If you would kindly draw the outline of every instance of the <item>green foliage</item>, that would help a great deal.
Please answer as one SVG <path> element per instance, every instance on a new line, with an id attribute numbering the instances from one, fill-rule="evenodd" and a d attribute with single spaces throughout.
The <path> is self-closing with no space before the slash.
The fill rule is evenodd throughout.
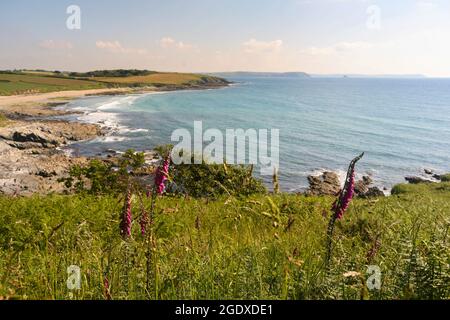
<path id="1" fill-rule="evenodd" d="M 400 184 L 393 187 L 391 191 L 391 195 L 412 194 L 417 194 L 430 195 L 436 192 L 446 192 L 450 191 L 450 183 L 443 180 L 441 183 L 421 184 Z"/>
<path id="2" fill-rule="evenodd" d="M 448 174 L 442 175 L 441 177 L 441 181 L 444 182 L 450 182 L 450 173 Z"/>
<path id="3" fill-rule="evenodd" d="M 114 162 L 107 162 L 96 159 L 91 160 L 88 165 L 84 166 L 76 165 L 71 168 L 69 173 L 69 177 L 59 180 L 64 183 L 67 189 L 72 190 L 78 193 L 102 194 L 123 192 L 130 182 L 130 178 L 135 175 L 145 171 L 145 162 L 143 153 L 137 153 L 133 150 L 129 150 Z"/>
<path id="4" fill-rule="evenodd" d="M 259 193 L 265 193 L 266 189 L 262 181 L 253 177 L 253 166 L 230 165 L 224 164 L 210 164 L 204 161 L 200 164 L 182 164 L 174 166 L 171 171 L 171 177 L 173 182 L 172 191 L 179 192 L 194 197 L 200 197 L 215 198 L 223 195 L 246 196 Z M 193 155 L 192 157 L 192 163 L 194 163 Z"/>
<path id="5" fill-rule="evenodd" d="M 397 185 L 396 185 L 392 188 L 391 193 L 393 195 L 397 195 L 405 193 L 411 192 L 411 189 L 415 187 L 410 184 L 399 184 Z"/>
<path id="6" fill-rule="evenodd" d="M 169 179 L 167 191 L 171 193 L 187 195 L 194 197 L 214 198 L 224 195 L 246 196 L 251 194 L 267 192 L 263 182 L 253 177 L 253 167 L 208 164 L 204 162 L 198 165 L 171 165 L 169 171 Z M 106 194 L 110 192 L 117 193 L 124 192 L 130 182 L 132 177 L 150 175 L 154 173 L 154 168 L 148 167 L 145 163 L 143 153 L 136 153 L 130 149 L 115 162 L 98 160 L 91 160 L 87 166 L 77 165 L 71 168 L 69 177 L 59 180 L 64 183 L 67 189 L 72 190 L 78 193 L 83 192 L 94 194 Z M 167 158 L 170 154 L 173 145 L 166 145 L 154 148 L 161 158 Z"/>

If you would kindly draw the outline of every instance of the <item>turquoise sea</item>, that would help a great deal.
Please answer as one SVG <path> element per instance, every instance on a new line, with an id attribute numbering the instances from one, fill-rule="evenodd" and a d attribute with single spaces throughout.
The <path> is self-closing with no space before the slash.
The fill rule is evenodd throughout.
<path id="1" fill-rule="evenodd" d="M 82 121 L 99 123 L 111 129 L 109 135 L 89 141 L 69 146 L 79 154 L 88 155 L 104 154 L 109 149 L 121 151 L 131 148 L 138 150 L 148 150 L 158 145 L 170 143 L 171 132 L 178 128 L 186 128 L 192 131 L 194 121 L 202 121 L 204 128 L 217 128 L 224 131 L 229 128 L 280 129 L 280 184 L 284 191 L 301 191 L 307 186 L 306 176 L 328 170 L 333 170 L 342 174 L 351 159 L 363 151 L 367 153 L 357 168 L 359 175 L 370 174 L 378 186 L 389 187 L 404 180 L 405 175 L 421 175 L 426 167 L 438 173 L 450 171 L 450 79 L 392 79 L 370 78 L 332 78 L 242 77 L 228 79 L 236 83 L 230 87 L 216 90 L 184 91 L 143 95 L 90 97 L 73 101 L 64 107 L 84 112 L 76 117 Z"/>

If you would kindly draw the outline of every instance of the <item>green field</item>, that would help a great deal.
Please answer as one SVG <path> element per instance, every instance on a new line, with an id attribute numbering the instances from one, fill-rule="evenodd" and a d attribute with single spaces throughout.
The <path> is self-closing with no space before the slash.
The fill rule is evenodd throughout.
<path id="1" fill-rule="evenodd" d="M 178 73 L 172 73 L 148 72 L 148 75 L 112 76 L 83 76 L 85 74 L 58 73 L 47 71 L 27 71 L 3 73 L 0 70 L 0 95 L 11 95 L 40 93 L 70 90 L 79 90 L 96 89 L 114 87 L 158 87 L 165 86 L 169 87 L 176 86 L 188 87 L 197 85 L 208 86 L 222 85 L 227 84 L 222 79 L 210 76 L 194 74 Z M 106 71 L 104 72 L 114 74 L 114 71 Z"/>
<path id="2" fill-rule="evenodd" d="M 95 89 L 106 88 L 106 85 L 102 83 L 91 81 L 66 78 L 60 78 L 52 76 L 39 74 L 5 74 L 0 73 L 0 95 L 12 95 L 23 94 L 42 93 L 58 91 Z"/>
<path id="3" fill-rule="evenodd" d="M 0 197 L 0 298 L 39 299 L 69 299 L 71 293 L 75 299 L 105 299 L 104 277 L 109 278 L 111 299 L 450 299 L 450 254 L 449 239 L 450 217 L 450 183 L 424 185 L 406 185 L 395 188 L 398 195 L 372 200 L 354 200 L 345 216 L 336 226 L 334 237 L 334 251 L 329 269 L 325 269 L 324 262 L 327 224 L 333 199 L 328 197 L 308 197 L 289 194 L 242 197 L 228 197 L 210 200 L 163 196 L 156 200 L 155 240 L 152 251 L 139 232 L 139 223 L 134 221 L 132 239 L 124 242 L 119 234 L 119 217 L 123 201 L 111 196 L 55 196 L 24 198 Z M 378 266 L 381 271 L 381 289 L 369 290 L 366 285 L 368 264 Z M 67 268 L 72 265 L 81 267 L 81 289 L 72 291 L 67 288 Z M 133 214 L 136 221 L 140 213 L 135 198 Z"/>

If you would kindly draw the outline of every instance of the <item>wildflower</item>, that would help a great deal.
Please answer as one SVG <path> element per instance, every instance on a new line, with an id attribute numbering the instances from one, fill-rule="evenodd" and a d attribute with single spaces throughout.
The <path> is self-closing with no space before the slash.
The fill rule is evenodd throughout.
<path id="1" fill-rule="evenodd" d="M 340 193 L 339 197 L 333 204 L 332 210 L 333 210 L 336 219 L 341 219 L 348 208 L 354 194 L 354 185 L 355 181 L 354 174 L 354 169 L 353 167 L 350 173 L 349 182 L 346 190 L 345 187 Z"/>
<path id="2" fill-rule="evenodd" d="M 349 166 L 345 183 L 343 188 L 338 195 L 338 197 L 333 204 L 332 208 L 333 214 L 329 222 L 327 232 L 327 244 L 326 246 L 327 250 L 326 259 L 325 262 L 328 269 L 331 258 L 332 252 L 332 238 L 335 224 L 336 220 L 341 219 L 348 208 L 354 194 L 355 176 L 355 166 L 358 161 L 364 156 L 364 152 L 360 155 L 352 160 Z"/>
<path id="3" fill-rule="evenodd" d="M 132 210 L 132 196 L 131 189 L 128 189 L 125 201 L 124 210 L 123 208 L 122 218 L 120 226 L 121 235 L 125 238 L 127 238 L 131 236 Z"/>
<path id="4" fill-rule="evenodd" d="M 363 153 L 351 162 L 348 169 L 346 181 L 344 187 L 340 192 L 338 197 L 334 203 L 333 202 L 332 211 L 335 213 L 333 218 L 338 220 L 341 219 L 348 208 L 350 203 L 353 198 L 354 194 L 355 180 L 355 166 L 358 161 L 363 157 L 364 153 Z"/>
<path id="5" fill-rule="evenodd" d="M 164 161 L 162 166 L 157 168 L 156 174 L 155 177 L 155 183 L 156 193 L 159 194 L 163 194 L 165 190 L 165 183 L 167 180 L 170 162 L 170 158 L 169 157 L 164 160 Z"/>

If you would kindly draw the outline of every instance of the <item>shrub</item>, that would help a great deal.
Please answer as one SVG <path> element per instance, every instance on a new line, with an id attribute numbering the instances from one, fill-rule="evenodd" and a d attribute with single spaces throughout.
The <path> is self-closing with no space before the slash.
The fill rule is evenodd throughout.
<path id="1" fill-rule="evenodd" d="M 169 182 L 167 188 L 168 193 L 188 195 L 192 197 L 215 198 L 222 195 L 246 196 L 252 194 L 265 193 L 266 189 L 262 181 L 253 177 L 253 166 L 211 164 L 205 162 L 197 165 L 184 164 L 178 165 L 170 164 Z M 145 164 L 144 154 L 129 150 L 117 160 L 106 160 L 92 159 L 87 166 L 77 165 L 71 168 L 68 178 L 60 179 L 70 192 L 95 194 L 123 193 L 132 182 L 134 187 L 142 191 L 146 189 L 145 181 L 151 181 L 155 168 Z M 166 159 L 170 154 L 172 146 L 168 145 L 154 148 L 161 158 Z"/>
<path id="2" fill-rule="evenodd" d="M 410 192 L 411 186 L 407 184 L 399 184 L 397 185 L 396 185 L 392 188 L 391 193 L 393 195 L 398 195 Z"/>
<path id="3" fill-rule="evenodd" d="M 119 193 L 126 189 L 132 176 L 144 173 L 146 169 L 143 153 L 137 153 L 133 150 L 129 150 L 116 161 L 108 162 L 96 159 L 91 160 L 87 166 L 76 165 L 71 168 L 69 173 L 69 177 L 58 180 L 64 183 L 67 189 L 80 193 L 100 194 L 115 193 Z"/>
<path id="4" fill-rule="evenodd" d="M 262 181 L 253 177 L 253 166 L 218 164 L 210 164 L 204 161 L 200 164 L 192 165 L 188 164 L 184 164 L 173 166 L 172 171 L 172 192 L 180 192 L 193 197 L 198 197 L 215 198 L 222 195 L 247 196 L 251 194 L 264 193 L 267 191 Z"/>

